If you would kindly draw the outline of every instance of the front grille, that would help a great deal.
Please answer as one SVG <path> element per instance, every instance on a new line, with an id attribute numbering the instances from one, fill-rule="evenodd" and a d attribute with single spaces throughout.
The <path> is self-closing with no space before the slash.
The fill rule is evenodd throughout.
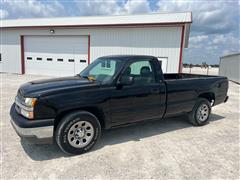
<path id="1" fill-rule="evenodd" d="M 22 113 L 19 111 L 21 111 L 19 106 L 16 104 L 15 103 L 15 108 L 18 114 Z"/>
<path id="2" fill-rule="evenodd" d="M 24 98 L 19 89 L 17 93 L 17 98 L 18 98 L 20 102 L 24 102 Z"/>
<path id="3" fill-rule="evenodd" d="M 21 109 L 23 101 L 24 103 L 24 98 L 21 93 L 20 90 L 18 90 L 17 95 L 15 99 L 15 108 L 17 112 L 17 113 L 21 114 Z"/>

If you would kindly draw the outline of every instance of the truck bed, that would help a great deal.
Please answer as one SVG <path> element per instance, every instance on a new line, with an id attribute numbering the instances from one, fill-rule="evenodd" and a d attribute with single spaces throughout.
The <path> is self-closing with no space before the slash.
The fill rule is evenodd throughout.
<path id="1" fill-rule="evenodd" d="M 219 77 L 217 76 L 205 75 L 195 74 L 179 73 L 167 73 L 169 74 L 164 74 L 164 79 L 167 80 L 171 80 L 186 79 L 201 78 L 215 77 Z"/>
<path id="2" fill-rule="evenodd" d="M 167 93 L 167 105 L 166 116 L 170 116 L 184 111 L 186 112 L 190 112 L 195 104 L 195 103 L 200 93 L 203 95 L 207 93 L 210 93 L 214 100 L 214 106 L 225 101 L 228 88 L 228 82 L 226 77 L 217 76 L 213 76 L 193 74 L 175 73 L 170 74 L 164 74 L 164 78 L 166 83 Z"/>

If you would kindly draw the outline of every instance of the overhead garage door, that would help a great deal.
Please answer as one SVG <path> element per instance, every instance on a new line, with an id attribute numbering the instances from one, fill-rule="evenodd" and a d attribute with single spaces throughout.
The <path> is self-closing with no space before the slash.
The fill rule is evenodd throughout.
<path id="1" fill-rule="evenodd" d="M 84 69 L 88 64 L 88 36 L 25 36 L 24 41 L 24 45 L 25 71 L 26 74 L 36 74 L 58 76 L 63 76 L 74 75 L 78 73 Z"/>

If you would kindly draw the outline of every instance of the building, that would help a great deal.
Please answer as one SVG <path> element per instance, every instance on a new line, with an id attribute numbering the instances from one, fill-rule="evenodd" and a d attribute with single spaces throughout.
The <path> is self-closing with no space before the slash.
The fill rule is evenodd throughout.
<path id="1" fill-rule="evenodd" d="M 186 12 L 182 13 L 166 13 L 158 14 L 107 16 L 72 17 L 28 19 L 6 20 L 2 20 L 1 25 L 1 54 L 0 71 L 4 72 L 24 74 L 35 74 L 60 76 L 73 75 L 79 72 L 95 59 L 101 56 L 108 55 L 134 54 L 143 55 L 153 55 L 158 57 L 162 64 L 163 71 L 172 73 L 181 71 L 183 51 L 188 45 L 190 26 L 192 22 L 192 16 L 191 12 Z"/>
<path id="2" fill-rule="evenodd" d="M 228 77 L 228 79 L 237 83 L 240 83 L 240 53 L 234 53 L 236 54 L 225 55 L 227 56 L 220 57 L 219 71 L 219 75 Z"/>

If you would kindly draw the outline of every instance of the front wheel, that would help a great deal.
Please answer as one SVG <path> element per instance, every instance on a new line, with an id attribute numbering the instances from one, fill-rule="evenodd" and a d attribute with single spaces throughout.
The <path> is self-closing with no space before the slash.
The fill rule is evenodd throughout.
<path id="1" fill-rule="evenodd" d="M 211 113 L 211 106 L 210 102 L 206 99 L 202 98 L 199 98 L 196 103 L 192 111 L 188 114 L 188 118 L 190 123 L 196 126 L 200 126 L 204 125 L 208 123 L 209 117 Z"/>
<path id="2" fill-rule="evenodd" d="M 75 155 L 84 153 L 90 150 L 96 143 L 100 137 L 101 133 L 101 126 L 97 118 L 97 117 L 90 113 L 85 111 L 76 111 L 78 112 L 73 112 L 67 115 L 61 120 L 56 129 L 55 134 L 55 138 L 58 145 L 61 149 L 61 150 L 67 154 L 71 154 Z"/>

